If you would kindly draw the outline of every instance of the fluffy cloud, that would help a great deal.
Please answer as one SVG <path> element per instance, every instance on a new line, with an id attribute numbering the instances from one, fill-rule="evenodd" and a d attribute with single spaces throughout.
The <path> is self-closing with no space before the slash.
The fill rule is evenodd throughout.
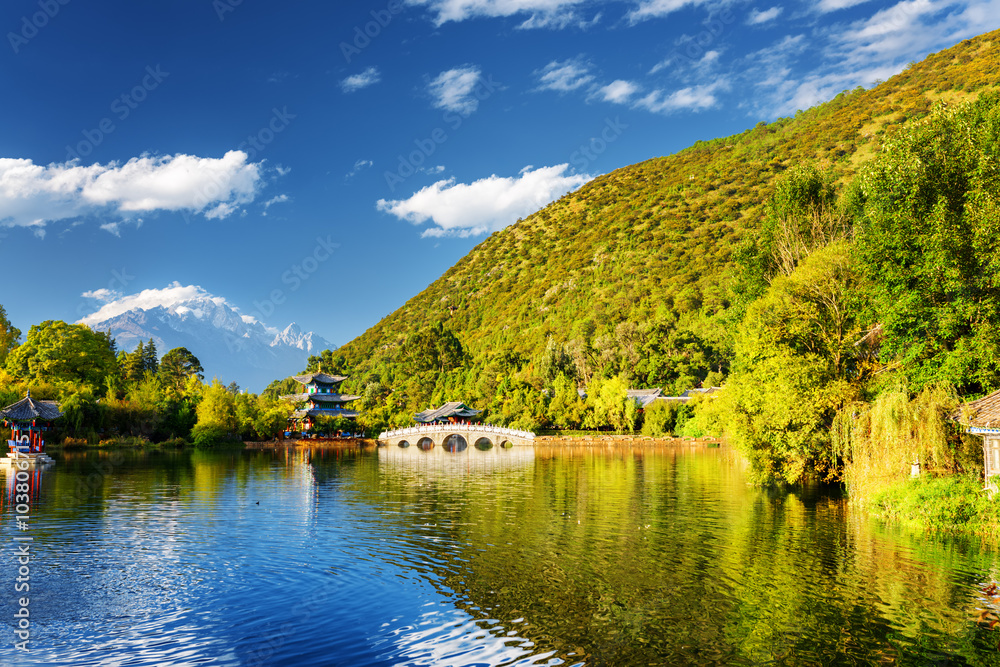
<path id="1" fill-rule="evenodd" d="M 122 164 L 114 163 L 83 166 L 73 162 L 36 165 L 30 159 L 0 158 L 0 226 L 43 227 L 46 223 L 98 214 L 133 214 L 141 212 L 185 210 L 204 214 L 208 218 L 226 217 L 240 206 L 253 200 L 261 187 L 262 163 L 247 163 L 247 155 L 241 151 L 230 151 L 221 158 L 203 158 L 183 154 L 158 157 L 144 155 Z"/>
<path id="2" fill-rule="evenodd" d="M 703 4 L 708 0 L 641 0 L 638 7 L 631 11 L 628 15 L 629 20 L 634 24 L 649 19 L 662 17 L 679 10 L 687 6 L 693 6 Z"/>
<path id="3" fill-rule="evenodd" d="M 376 205 L 379 210 L 418 225 L 430 220 L 435 226 L 424 230 L 423 236 L 470 236 L 496 231 L 543 207 L 560 196 L 590 180 L 592 176 L 584 174 L 568 174 L 568 163 L 535 169 L 526 166 L 517 177 L 504 178 L 494 175 L 467 184 L 456 183 L 454 179 L 443 180 L 423 188 L 405 200 L 379 200 Z"/>
<path id="4" fill-rule="evenodd" d="M 762 11 L 755 9 L 752 11 L 747 21 L 748 24 L 753 25 L 757 25 L 769 22 L 775 20 L 782 12 L 782 7 L 776 6 Z"/>
<path id="5" fill-rule="evenodd" d="M 829 99 L 842 91 L 888 79 L 902 70 L 908 62 L 922 60 L 927 54 L 949 47 L 963 39 L 980 34 L 986 26 L 1000 24 L 1000 0 L 902 0 L 890 6 L 876 9 L 868 17 L 824 31 L 815 32 L 807 39 L 803 36 L 788 36 L 771 46 L 746 56 L 743 60 L 742 80 L 757 88 L 760 94 L 745 105 L 757 113 L 773 116 L 787 115 Z M 861 4 L 852 0 L 820 0 L 817 10 L 823 12 Z M 798 61 L 817 59 L 819 63 L 803 73 Z"/>
<path id="6" fill-rule="evenodd" d="M 539 90 L 554 90 L 560 92 L 569 92 L 591 83 L 595 79 L 589 72 L 590 64 L 578 58 L 561 62 L 553 61 L 535 73 L 539 80 Z"/>
<path id="7" fill-rule="evenodd" d="M 105 288 L 84 292 L 81 296 L 104 302 L 103 306 L 95 312 L 78 321 L 83 324 L 93 325 L 134 309 L 147 310 L 159 307 L 181 311 L 186 308 L 180 304 L 193 301 L 210 301 L 217 305 L 223 305 L 235 308 L 222 297 L 214 296 L 199 286 L 193 285 L 182 286 L 179 282 L 175 281 L 164 289 L 148 289 L 135 294 L 123 296 Z M 196 311 L 194 316 L 200 316 Z"/>
<path id="8" fill-rule="evenodd" d="M 468 65 L 441 72 L 430 84 L 428 90 L 433 99 L 433 104 L 436 108 L 468 115 L 478 109 L 479 99 L 473 94 L 480 80 L 481 72 L 478 67 Z"/>
<path id="9" fill-rule="evenodd" d="M 651 112 L 667 114 L 679 111 L 700 111 L 715 107 L 718 103 L 717 92 L 726 88 L 728 84 L 723 80 L 709 84 L 687 87 L 668 93 L 663 90 L 655 90 L 635 102 L 634 107 L 645 109 Z"/>
<path id="10" fill-rule="evenodd" d="M 435 24 L 439 26 L 450 21 L 459 22 L 472 18 L 489 17 L 505 17 L 528 14 L 529 16 L 519 27 L 524 29 L 535 28 L 559 28 L 583 23 L 577 13 L 578 6 L 583 5 L 588 0 L 406 0 L 409 5 L 426 6 L 436 14 Z"/>
<path id="11" fill-rule="evenodd" d="M 816 8 L 822 13 L 831 12 L 861 4 L 869 0 L 820 0 Z"/>
<path id="12" fill-rule="evenodd" d="M 361 73 L 347 77 L 340 82 L 342 90 L 346 93 L 351 93 L 366 87 L 376 84 L 381 80 L 379 70 L 373 66 L 367 68 Z"/>
<path id="13" fill-rule="evenodd" d="M 621 104 L 627 103 L 632 96 L 639 91 L 639 86 L 633 82 L 622 80 L 616 80 L 611 83 L 601 87 L 597 91 L 597 96 L 603 101 Z"/>
<path id="14" fill-rule="evenodd" d="M 81 294 L 82 297 L 92 299 L 102 303 L 107 303 L 120 297 L 122 293 L 106 288 L 99 288 L 101 289 L 87 291 Z"/>

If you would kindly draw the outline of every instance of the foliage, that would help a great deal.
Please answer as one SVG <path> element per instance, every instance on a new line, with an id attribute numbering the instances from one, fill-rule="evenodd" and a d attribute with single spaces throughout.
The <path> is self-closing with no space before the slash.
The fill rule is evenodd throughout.
<path id="1" fill-rule="evenodd" d="M 180 392 L 189 377 L 196 377 L 200 380 L 204 378 L 204 370 L 198 358 L 185 347 L 178 347 L 167 352 L 159 362 L 159 375 L 164 385 L 176 392 Z"/>
<path id="2" fill-rule="evenodd" d="M 873 401 L 846 406 L 838 416 L 833 430 L 835 450 L 846 460 L 845 477 L 850 493 L 860 501 L 865 502 L 884 486 L 898 483 L 908 478 L 913 464 L 920 464 L 922 471 L 940 474 L 981 473 L 982 453 L 976 438 L 962 434 L 959 425 L 950 417 L 957 412 L 960 402 L 952 387 L 929 384 L 914 396 L 904 384 L 898 384 L 882 391 Z"/>
<path id="3" fill-rule="evenodd" d="M 679 410 L 682 404 L 671 401 L 655 401 L 643 410 L 643 421 L 641 432 L 644 436 L 661 437 L 674 434 Z"/>
<path id="4" fill-rule="evenodd" d="M 733 371 L 725 394 L 731 414 L 730 425 L 734 439 L 751 463 L 759 481 L 783 480 L 792 483 L 800 481 L 815 465 L 837 465 L 830 448 L 829 429 L 838 408 L 857 399 L 866 368 L 854 345 L 862 333 L 851 298 L 858 277 L 845 241 L 839 241 L 810 255 L 788 276 L 778 276 L 761 299 L 750 306 L 739 332 Z"/>
<path id="5" fill-rule="evenodd" d="M 105 378 L 117 374 L 117 365 L 112 349 L 113 342 L 106 333 L 93 331 L 85 325 L 50 320 L 31 327 L 24 343 L 8 355 L 5 369 L 15 378 L 23 380 L 43 380 L 59 383 L 76 383 L 85 385 L 95 391 L 104 386 Z"/>
<path id="6" fill-rule="evenodd" d="M 21 335 L 21 331 L 10 323 L 5 310 L 0 304 L 0 368 L 4 365 L 7 357 L 12 350 L 16 348 L 19 343 Z"/>
<path id="7" fill-rule="evenodd" d="M 606 380 L 595 378 L 587 387 L 589 413 L 585 419 L 584 425 L 591 428 L 609 428 L 616 431 L 633 431 L 637 416 L 637 407 L 635 401 L 627 396 L 628 385 L 622 376 L 615 376 Z"/>
<path id="8" fill-rule="evenodd" d="M 958 475 L 943 477 L 924 475 L 915 479 L 896 480 L 880 487 L 866 505 L 873 514 L 887 520 L 910 526 L 919 530 L 959 531 L 980 534 L 994 542 L 1000 537 L 1000 502 L 996 499 L 991 499 L 983 488 L 982 480 L 978 476 Z"/>
<path id="9" fill-rule="evenodd" d="M 899 363 L 915 388 L 940 382 L 955 385 L 963 393 L 984 393 L 1000 387 L 1000 97 L 991 93 L 973 103 L 952 107 L 939 104 L 928 118 L 904 126 L 889 140 L 881 154 L 863 170 L 856 183 L 856 205 L 861 211 L 858 221 L 857 252 L 868 279 L 871 310 L 883 326 L 882 359 Z"/>
<path id="10" fill-rule="evenodd" d="M 200 432 L 222 433 L 228 435 L 235 435 L 239 429 L 239 421 L 236 411 L 236 396 L 228 390 L 218 379 L 214 379 L 210 386 L 205 388 L 197 408 L 197 423 L 196 428 L 200 428 Z"/>

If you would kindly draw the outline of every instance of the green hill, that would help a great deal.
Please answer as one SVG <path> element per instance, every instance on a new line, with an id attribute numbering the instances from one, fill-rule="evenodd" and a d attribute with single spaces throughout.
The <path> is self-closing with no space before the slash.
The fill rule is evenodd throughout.
<path id="1" fill-rule="evenodd" d="M 967 101 L 1000 85 L 1000 32 L 992 32 L 933 55 L 873 89 L 846 91 L 827 103 L 729 137 L 702 142 L 667 157 L 655 158 L 603 175 L 530 216 L 490 236 L 420 294 L 332 355 L 327 354 L 323 367 L 352 375 L 347 388 L 365 394 L 365 407 L 382 406 L 382 421 L 404 421 L 414 411 L 444 400 L 461 400 L 489 410 L 498 421 L 531 403 L 530 397 L 512 398 L 512 392 L 550 387 L 561 372 L 581 386 L 596 377 L 624 374 L 633 386 L 664 386 L 669 390 L 704 381 L 717 382 L 729 369 L 734 319 L 742 312 L 738 287 L 733 283 L 734 257 L 745 240 L 757 236 L 777 177 L 795 165 L 814 164 L 840 185 L 851 179 L 859 167 L 876 154 L 885 138 L 904 122 L 927 115 L 935 103 Z"/>

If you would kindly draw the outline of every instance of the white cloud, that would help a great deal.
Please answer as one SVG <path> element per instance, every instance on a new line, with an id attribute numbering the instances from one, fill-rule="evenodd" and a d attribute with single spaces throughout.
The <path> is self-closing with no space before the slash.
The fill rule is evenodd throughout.
<path id="1" fill-rule="evenodd" d="M 655 90 L 635 102 L 634 107 L 645 109 L 651 112 L 667 114 L 679 111 L 700 111 L 714 107 L 718 104 L 717 92 L 728 87 L 724 80 L 720 80 L 713 83 L 687 87 L 668 93 L 663 90 Z"/>
<path id="2" fill-rule="evenodd" d="M 342 90 L 346 93 L 351 93 L 380 82 L 381 78 L 377 67 L 371 66 L 366 69 L 362 72 L 343 79 L 340 83 Z"/>
<path id="3" fill-rule="evenodd" d="M 498 230 L 543 207 L 560 196 L 590 180 L 592 176 L 584 174 L 568 174 L 568 163 L 535 169 L 526 166 L 517 177 L 502 178 L 495 175 L 466 184 L 456 183 L 454 179 L 443 180 L 423 188 L 405 200 L 378 200 L 377 209 L 415 224 L 431 221 L 435 226 L 424 230 L 422 236 L 467 236 L 483 234 Z"/>
<path id="4" fill-rule="evenodd" d="M 221 158 L 203 158 L 183 154 L 159 157 L 145 156 L 131 159 L 124 164 L 113 163 L 82 166 L 74 162 L 35 165 L 30 159 L 0 158 L 0 226 L 42 227 L 49 222 L 107 213 L 128 214 L 156 210 L 201 212 L 207 217 L 224 217 L 255 198 L 261 186 L 263 163 L 248 163 L 246 154 L 241 151 L 230 151 Z M 118 223 L 108 223 L 102 226 L 116 234 Z"/>
<path id="5" fill-rule="evenodd" d="M 102 303 L 107 303 L 121 297 L 121 293 L 107 288 L 99 288 L 101 289 L 86 291 L 81 294 L 82 297 L 87 298 L 94 299 Z"/>
<path id="6" fill-rule="evenodd" d="M 747 21 L 748 24 L 753 25 L 758 25 L 772 21 L 778 17 L 782 12 L 783 8 L 779 6 L 775 6 L 763 11 L 754 9 L 753 9 Z"/>
<path id="7" fill-rule="evenodd" d="M 1000 0 L 902 0 L 888 7 L 873 10 L 869 17 L 814 33 L 807 39 L 802 36 L 784 38 L 780 43 L 744 57 L 741 79 L 760 92 L 744 105 L 755 115 L 786 115 L 830 99 L 842 91 L 886 80 L 903 70 L 909 62 L 922 60 L 927 54 L 947 48 L 964 39 L 976 36 L 991 26 L 1000 25 Z M 860 3 L 826 0 L 819 5 L 819 11 L 828 11 Z M 796 60 L 807 60 L 809 64 L 805 73 Z"/>
<path id="8" fill-rule="evenodd" d="M 274 204 L 283 203 L 290 201 L 290 198 L 286 194 L 282 194 L 274 197 L 268 200 L 263 203 L 265 210 Z"/>
<path id="9" fill-rule="evenodd" d="M 441 72 L 430 84 L 428 89 L 434 101 L 433 105 L 437 108 L 468 115 L 475 111 L 478 107 L 479 101 L 474 94 L 476 87 L 480 80 L 481 72 L 477 66 L 466 65 Z"/>
<path id="10" fill-rule="evenodd" d="M 852 7 L 869 1 L 867 0 L 820 0 L 816 8 L 822 13 L 826 13 Z"/>
<path id="11" fill-rule="evenodd" d="M 209 300 L 218 305 L 225 305 L 231 308 L 235 308 L 223 298 L 212 295 L 199 286 L 193 285 L 182 286 L 179 282 L 175 281 L 164 289 L 147 289 L 135 294 L 123 296 L 104 288 L 87 292 L 81 296 L 103 300 L 108 299 L 99 310 L 81 319 L 78 323 L 92 325 L 117 316 L 134 309 L 147 310 L 159 307 L 167 309 L 173 308 L 191 312 L 198 316 L 197 312 L 180 304 L 194 300 Z"/>
<path id="12" fill-rule="evenodd" d="M 409 5 L 426 6 L 436 14 L 435 24 L 439 26 L 451 21 L 458 22 L 473 18 L 494 18 L 528 14 L 528 18 L 519 27 L 524 29 L 537 28 L 561 28 L 571 25 L 586 25 L 577 13 L 577 8 L 589 0 L 405 0 Z"/>
<path id="13" fill-rule="evenodd" d="M 611 83 L 601 87 L 597 90 L 597 94 L 603 101 L 621 104 L 627 103 L 632 96 L 639 91 L 640 87 L 636 84 L 632 82 L 624 80 L 616 80 Z"/>
<path id="14" fill-rule="evenodd" d="M 539 90 L 553 90 L 561 92 L 569 92 L 591 83 L 595 79 L 589 72 L 590 64 L 579 58 L 559 62 L 554 60 L 535 73 L 539 80 Z"/>
<path id="15" fill-rule="evenodd" d="M 344 178 L 351 178 L 359 172 L 364 169 L 369 168 L 373 165 L 373 161 L 365 159 L 358 159 L 355 163 L 351 171 L 346 174 Z"/>
<path id="16" fill-rule="evenodd" d="M 634 24 L 649 19 L 662 17 L 679 10 L 687 6 L 697 6 L 705 3 L 709 0 L 641 0 L 638 7 L 631 11 L 628 15 L 629 20 Z"/>

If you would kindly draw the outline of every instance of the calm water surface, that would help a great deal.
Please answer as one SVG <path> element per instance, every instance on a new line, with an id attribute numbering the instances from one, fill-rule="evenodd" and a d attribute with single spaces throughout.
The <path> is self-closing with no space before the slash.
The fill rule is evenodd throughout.
<path id="1" fill-rule="evenodd" d="M 955 664 L 1000 665 L 1000 632 L 976 621 L 998 605 L 981 590 L 1000 577 L 995 548 L 973 540 L 906 534 L 853 514 L 842 499 L 824 492 L 772 493 L 748 488 L 738 463 L 723 449 L 621 447 L 610 449 L 521 448 L 454 453 L 400 449 L 137 453 L 62 453 L 56 466 L 32 478 L 29 530 L 18 530 L 10 472 L 2 499 L 0 610 L 5 620 L 0 665 L 340 665 Z M 13 615 L 17 609 L 15 537 L 30 536 L 30 652 L 16 651 Z"/>

